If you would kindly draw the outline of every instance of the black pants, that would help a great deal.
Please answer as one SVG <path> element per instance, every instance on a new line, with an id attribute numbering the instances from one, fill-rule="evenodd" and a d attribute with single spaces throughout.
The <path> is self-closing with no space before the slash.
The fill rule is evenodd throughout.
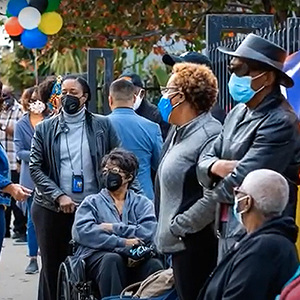
<path id="1" fill-rule="evenodd" d="M 26 236 L 26 225 L 27 219 L 23 214 L 21 210 L 17 207 L 15 199 L 11 198 L 11 206 L 7 207 L 6 212 L 5 210 L 6 228 L 6 236 L 9 237 L 10 230 L 11 218 L 12 212 L 14 216 L 13 231 L 16 233 L 20 233 L 18 234 Z M 13 183 L 19 183 L 19 173 L 16 171 L 11 171 L 11 179 Z"/>
<path id="2" fill-rule="evenodd" d="M 186 250 L 172 255 L 172 261 L 174 273 L 176 289 L 180 300 L 195 300 L 208 277 L 215 267 L 217 260 L 217 251 L 218 243 L 211 226 L 208 226 L 197 233 L 189 235 L 184 239 Z"/>
<path id="3" fill-rule="evenodd" d="M 36 230 L 37 240 L 40 248 L 42 264 L 42 268 L 40 273 L 38 293 L 38 300 L 56 300 L 57 281 L 59 266 L 66 258 L 70 253 L 70 247 L 69 243 L 71 239 L 71 230 L 74 219 L 74 214 L 57 213 L 47 209 L 34 202 L 31 210 L 33 222 Z"/>
<path id="4" fill-rule="evenodd" d="M 97 284 L 101 297 L 105 297 L 119 295 L 126 286 L 136 282 L 142 281 L 155 272 L 163 268 L 161 261 L 157 259 L 153 258 L 144 261 L 136 267 L 132 268 L 127 267 L 126 260 L 117 253 L 107 252 L 95 252 L 93 255 L 86 259 L 87 272 L 89 277 Z"/>

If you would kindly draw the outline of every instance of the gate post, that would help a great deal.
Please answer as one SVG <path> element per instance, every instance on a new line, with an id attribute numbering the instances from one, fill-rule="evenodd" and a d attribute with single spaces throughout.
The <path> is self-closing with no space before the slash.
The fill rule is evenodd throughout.
<path id="1" fill-rule="evenodd" d="M 206 16 L 206 47 L 209 53 L 210 46 L 221 41 L 221 33 L 225 31 L 242 32 L 248 33 L 256 31 L 257 29 L 273 27 L 274 23 L 274 17 L 271 15 L 260 15 L 230 14 L 218 15 L 212 14 Z"/>
<path id="2" fill-rule="evenodd" d="M 91 90 L 91 99 L 89 107 L 90 110 L 95 113 L 99 113 L 97 105 L 98 103 L 98 89 L 99 91 L 97 76 L 97 61 L 100 59 L 104 59 L 105 67 L 104 77 L 103 94 L 103 109 L 102 114 L 109 114 L 110 110 L 108 100 L 109 87 L 113 80 L 113 66 L 114 54 L 112 49 L 107 49 L 93 48 L 88 50 L 88 57 L 87 61 L 88 67 L 88 72 L 87 76 L 89 85 Z"/>

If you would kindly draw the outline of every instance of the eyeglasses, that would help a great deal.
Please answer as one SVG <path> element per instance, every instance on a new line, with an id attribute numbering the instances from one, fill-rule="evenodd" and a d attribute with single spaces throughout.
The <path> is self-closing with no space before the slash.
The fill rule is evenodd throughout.
<path id="1" fill-rule="evenodd" d="M 248 193 L 245 191 L 240 188 L 242 187 L 236 187 L 236 189 L 235 187 L 233 191 L 234 197 L 237 197 L 238 193 L 239 194 L 247 195 L 248 197 Z"/>
<path id="2" fill-rule="evenodd" d="M 161 93 L 163 95 L 176 93 L 181 91 L 178 90 L 178 87 L 161 87 L 163 86 L 160 87 Z"/>
<path id="3" fill-rule="evenodd" d="M 105 175 L 110 172 L 116 174 L 120 174 L 122 177 L 122 175 L 126 176 L 128 173 L 124 171 L 120 168 L 115 166 L 116 167 L 105 167 L 102 169 L 102 173 Z"/>

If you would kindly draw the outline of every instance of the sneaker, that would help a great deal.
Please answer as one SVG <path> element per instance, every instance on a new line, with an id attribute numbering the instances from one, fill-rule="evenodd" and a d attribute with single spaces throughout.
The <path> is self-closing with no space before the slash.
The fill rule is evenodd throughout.
<path id="1" fill-rule="evenodd" d="M 27 244 L 27 240 L 26 236 L 21 237 L 19 238 L 14 240 L 13 245 L 25 245 Z"/>
<path id="2" fill-rule="evenodd" d="M 31 258 L 29 263 L 25 270 L 25 274 L 35 274 L 39 272 L 39 270 L 37 260 L 36 258 Z"/>

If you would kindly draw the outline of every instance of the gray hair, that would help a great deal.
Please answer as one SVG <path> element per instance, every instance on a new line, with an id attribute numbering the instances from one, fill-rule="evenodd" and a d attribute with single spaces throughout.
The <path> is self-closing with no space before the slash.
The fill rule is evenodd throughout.
<path id="1" fill-rule="evenodd" d="M 247 175 L 244 180 L 240 188 L 241 191 L 249 195 L 253 198 L 255 207 L 266 217 L 277 216 L 281 215 L 285 208 L 288 202 L 289 196 L 289 188 L 287 180 L 280 174 L 274 171 L 266 169 L 261 169 L 252 172 Z"/>

